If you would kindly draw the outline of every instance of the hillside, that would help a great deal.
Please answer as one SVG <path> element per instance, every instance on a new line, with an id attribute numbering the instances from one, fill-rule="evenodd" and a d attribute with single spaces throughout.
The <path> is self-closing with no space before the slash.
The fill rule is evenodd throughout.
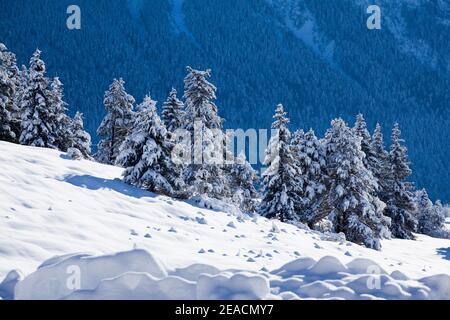
<path id="1" fill-rule="evenodd" d="M 450 69 L 447 37 L 450 31 L 448 16 L 450 5 L 449 0 L 429 1 L 422 0 L 378 1 L 382 9 L 382 30 L 369 31 L 366 26 L 368 0 L 319 1 L 315 0 L 210 0 L 206 6 L 203 0 L 141 0 L 57 1 L 50 0 L 32 1 L 0 1 L 0 40 L 18 55 L 19 63 L 27 64 L 31 54 L 38 46 L 42 51 L 50 75 L 58 75 L 65 85 L 66 98 L 72 114 L 78 109 L 85 114 L 87 128 L 97 142 L 95 131 L 104 115 L 103 94 L 114 77 L 123 77 L 130 92 L 139 102 L 148 91 L 161 105 L 173 85 L 180 93 L 186 65 L 213 69 L 213 81 L 218 87 L 218 104 L 221 115 L 227 120 L 226 126 L 232 128 L 266 128 L 270 126 L 274 106 L 281 101 L 291 115 L 293 127 L 312 128 L 322 135 L 333 117 L 342 117 L 351 123 L 358 112 L 364 112 L 371 130 L 379 120 L 387 137 L 394 122 L 400 121 L 409 148 L 414 172 L 412 179 L 419 188 L 426 187 L 433 199 L 450 201 L 448 137 L 449 133 Z M 66 8 L 72 4 L 80 5 L 82 15 L 82 29 L 70 32 L 66 27 Z"/>
<path id="2" fill-rule="evenodd" d="M 344 241 L 328 241 L 332 239 L 320 233 L 257 217 L 242 216 L 223 205 L 224 212 L 217 208 L 209 210 L 188 202 L 181 202 L 130 187 L 120 181 L 121 169 L 92 162 L 70 160 L 65 154 L 53 150 L 29 147 L 0 142 L 0 281 L 12 270 L 19 269 L 25 276 L 33 273 L 40 264 L 41 268 L 21 284 L 20 298 L 60 298 L 73 293 L 70 298 L 175 298 L 185 298 L 193 289 L 200 298 L 214 293 L 219 298 L 232 298 L 237 289 L 235 283 L 226 279 L 244 272 L 244 287 L 249 290 L 244 298 L 267 297 L 278 298 L 296 297 L 283 292 L 296 292 L 297 297 L 328 297 L 371 298 L 361 295 L 369 289 L 358 289 L 355 283 L 366 283 L 368 265 L 377 266 L 384 272 L 382 289 L 371 293 L 372 297 L 411 298 L 450 298 L 450 241 L 418 235 L 418 241 L 400 240 L 383 240 L 383 251 L 372 250 Z M 80 264 L 89 277 L 82 287 L 92 291 L 75 293 L 63 290 L 64 294 L 49 285 L 46 279 L 67 274 L 64 268 L 73 264 Z M 213 288 L 225 280 L 230 291 L 222 296 Z M 201 291 L 194 275 L 210 274 L 213 280 L 204 279 Z M 47 289 L 38 290 L 30 289 L 36 283 L 45 283 Z M 162 291 L 147 292 L 148 286 L 155 286 L 155 280 Z M 420 293 L 420 288 L 432 288 L 435 295 Z M 185 295 L 177 296 L 182 289 L 171 292 L 171 288 L 187 288 Z M 395 283 L 396 291 L 383 285 L 386 281 Z M 103 257 L 90 257 L 73 253 L 87 253 L 95 256 L 114 255 Z M 16 273 L 11 273 L 8 278 L 14 280 Z M 101 282 L 112 277 L 117 281 Z M 65 256 L 52 259 L 41 265 L 46 260 L 56 256 Z M 409 278 L 422 280 L 405 282 Z M 0 285 L 0 296 L 5 288 Z M 229 269 L 225 275 L 219 272 Z M 130 288 L 137 283 L 134 291 Z"/>

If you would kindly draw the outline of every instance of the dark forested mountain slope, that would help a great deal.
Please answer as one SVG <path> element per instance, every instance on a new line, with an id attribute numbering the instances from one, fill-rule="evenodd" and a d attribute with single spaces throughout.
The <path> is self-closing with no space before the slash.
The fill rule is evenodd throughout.
<path id="1" fill-rule="evenodd" d="M 150 0 L 96 0 L 1 0 L 0 5 L 0 40 L 16 53 L 20 63 L 26 63 L 37 46 L 41 49 L 50 75 L 58 75 L 65 85 L 65 94 L 72 114 L 78 109 L 85 114 L 87 128 L 93 135 L 104 113 L 103 94 L 114 77 L 123 77 L 128 90 L 139 102 L 148 91 L 157 101 L 164 101 L 172 86 L 181 91 L 186 65 L 213 69 L 213 81 L 218 87 L 218 104 L 221 115 L 227 119 L 226 127 L 263 128 L 269 127 L 275 104 L 282 101 L 291 117 L 293 127 L 315 128 L 322 135 L 333 117 L 341 116 L 351 123 L 358 112 L 364 113 L 372 130 L 377 120 L 384 125 L 386 137 L 395 120 L 400 122 L 410 150 L 414 179 L 420 187 L 426 187 L 435 198 L 450 200 L 449 162 L 450 44 L 450 6 L 448 0 L 427 1 L 423 0 L 374 1 L 382 7 L 382 30 L 367 30 L 366 25 L 368 0 L 321 1 L 317 0 Z M 73 4 L 81 6 L 82 30 L 71 31 L 66 28 L 67 6 Z"/>

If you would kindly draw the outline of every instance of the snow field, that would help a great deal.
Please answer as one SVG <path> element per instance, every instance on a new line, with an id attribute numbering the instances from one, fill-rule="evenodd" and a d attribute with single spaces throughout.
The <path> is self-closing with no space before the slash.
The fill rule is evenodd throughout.
<path id="1" fill-rule="evenodd" d="M 214 209 L 205 209 L 192 201 L 182 202 L 160 196 L 131 187 L 119 181 L 123 169 L 83 160 L 69 160 L 66 154 L 53 150 L 29 147 L 0 142 L 0 282 L 0 296 L 4 299 L 11 298 L 14 288 L 18 298 L 97 298 L 101 299 L 124 298 L 149 299 L 194 298 L 348 298 L 352 299 L 375 298 L 449 298 L 450 241 L 417 235 L 417 241 L 403 240 L 383 240 L 381 251 L 372 250 L 341 240 L 312 231 L 258 217 L 250 217 L 222 211 L 226 206 L 218 203 Z M 79 266 L 81 273 L 81 290 L 68 290 L 66 284 L 68 274 L 65 268 L 71 265 Z M 373 284 L 375 289 L 368 288 L 367 281 Z M 33 289 L 37 283 L 41 290 Z"/>

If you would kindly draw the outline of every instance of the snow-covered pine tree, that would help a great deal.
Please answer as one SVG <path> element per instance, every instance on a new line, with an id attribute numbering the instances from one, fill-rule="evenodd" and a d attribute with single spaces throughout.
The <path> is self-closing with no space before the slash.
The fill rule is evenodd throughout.
<path id="1" fill-rule="evenodd" d="M 354 130 L 357 136 L 361 138 L 361 149 L 365 155 L 363 162 L 366 167 L 367 168 L 372 171 L 372 166 L 376 164 L 376 159 L 373 152 L 371 147 L 372 143 L 372 139 L 370 134 L 367 128 L 367 125 L 365 120 L 363 114 L 359 113 L 357 116 L 356 121 L 354 126 Z"/>
<path id="2" fill-rule="evenodd" d="M 68 115 L 66 114 L 67 108 L 66 109 L 67 103 L 63 99 L 63 85 L 58 77 L 54 77 L 51 83 L 51 90 L 49 98 L 54 114 L 55 119 L 58 127 L 57 137 L 57 141 L 56 143 L 59 150 L 66 152 L 70 148 L 72 144 L 71 121 Z"/>
<path id="3" fill-rule="evenodd" d="M 104 138 L 99 143 L 95 157 L 98 162 L 109 164 L 114 164 L 118 154 L 120 145 L 122 144 L 129 132 L 133 116 L 133 104 L 135 103 L 135 99 L 125 91 L 124 82 L 121 78 L 119 80 L 115 79 L 106 92 L 104 98 L 104 105 L 107 113 L 102 122 L 97 130 L 97 134 Z"/>
<path id="4" fill-rule="evenodd" d="M 48 83 L 48 79 L 45 76 L 45 64 L 41 58 L 41 50 L 36 50 L 30 60 L 30 65 L 28 73 L 28 80 L 25 88 L 23 89 L 21 105 L 22 116 L 21 127 L 20 143 L 24 145 L 28 145 L 40 147 L 44 147 L 58 149 L 58 136 L 59 128 L 52 104 L 51 93 Z"/>
<path id="5" fill-rule="evenodd" d="M 11 142 L 13 142 L 16 140 L 16 136 L 12 128 L 12 118 L 11 113 L 8 107 L 9 103 L 10 89 L 10 82 L 5 71 L 0 68 L 0 140 Z"/>
<path id="6" fill-rule="evenodd" d="M 372 139 L 370 150 L 371 150 L 370 164 L 370 168 L 373 174 L 377 179 L 379 187 L 378 192 L 379 197 L 384 201 L 387 201 L 386 197 L 384 194 L 384 189 L 388 179 L 389 170 L 388 167 L 388 153 L 385 148 L 384 143 L 381 125 L 377 123 Z"/>
<path id="7" fill-rule="evenodd" d="M 28 68 L 24 65 L 22 65 L 21 69 L 18 76 L 18 84 L 16 92 L 14 98 L 14 103 L 15 107 L 11 115 L 13 120 L 12 125 L 14 133 L 15 131 L 17 141 L 18 143 L 21 133 L 21 129 L 22 113 L 21 106 L 24 99 L 25 93 L 27 87 L 29 75 Z"/>
<path id="8" fill-rule="evenodd" d="M 416 192 L 415 200 L 417 205 L 417 215 L 418 221 L 417 232 L 427 235 L 432 236 L 438 236 L 438 233 L 445 228 L 445 218 L 444 211 L 440 202 L 438 202 L 435 204 L 430 200 L 425 188 Z"/>
<path id="9" fill-rule="evenodd" d="M 295 132 L 291 140 L 291 144 L 296 165 L 299 169 L 297 178 L 299 181 L 299 190 L 298 194 L 299 198 L 296 204 L 296 210 L 298 218 L 301 222 L 307 224 L 311 227 L 318 222 L 317 217 L 319 202 L 321 195 L 325 189 L 324 180 L 325 168 L 326 162 L 323 145 L 320 142 L 312 129 L 305 134 L 302 129 Z"/>
<path id="10" fill-rule="evenodd" d="M 252 168 L 251 164 L 247 161 L 244 153 L 240 153 L 238 157 L 236 157 L 235 163 L 231 167 L 231 174 L 230 172 L 231 179 L 229 188 L 233 191 L 232 200 L 239 206 L 243 212 L 252 213 L 256 211 L 256 199 L 258 195 L 255 185 L 258 181 L 258 177 L 256 171 Z"/>
<path id="11" fill-rule="evenodd" d="M 268 218 L 276 218 L 282 221 L 293 221 L 297 220 L 295 207 L 298 202 L 298 192 L 301 187 L 298 175 L 300 169 L 296 166 L 296 162 L 294 154 L 290 144 L 291 134 L 288 127 L 289 120 L 286 116 L 283 105 L 279 104 L 276 109 L 274 117 L 275 120 L 272 125 L 272 129 L 276 130 L 277 134 L 270 139 L 266 154 L 265 164 L 267 167 L 263 175 L 262 188 L 262 199 L 259 210 L 261 215 Z"/>
<path id="12" fill-rule="evenodd" d="M 432 208 L 433 204 L 433 203 L 430 199 L 426 190 L 427 189 L 422 189 L 417 191 L 416 191 L 414 195 L 414 200 L 416 204 L 417 214 L 417 216 L 421 215 L 421 213 Z"/>
<path id="13" fill-rule="evenodd" d="M 397 238 L 406 239 L 414 239 L 413 233 L 418 225 L 414 215 L 416 209 L 412 193 L 411 194 L 412 184 L 406 181 L 412 172 L 409 166 L 409 162 L 407 154 L 407 148 L 403 145 L 404 141 L 401 137 L 401 131 L 398 123 L 396 123 L 393 128 L 392 132 L 390 153 L 388 159 L 388 176 L 384 192 L 386 192 L 386 206 L 385 214 L 390 217 L 392 221 L 391 226 L 392 235 Z"/>
<path id="14" fill-rule="evenodd" d="M 222 156 L 226 137 L 223 131 L 222 125 L 223 121 L 218 115 L 218 109 L 214 102 L 216 98 L 216 87 L 207 80 L 211 74 L 211 70 L 201 71 L 187 67 L 188 74 L 184 80 L 185 90 L 184 94 L 186 110 L 183 121 L 183 129 L 189 131 L 194 140 L 191 144 L 191 163 L 184 168 L 186 185 L 192 186 L 194 196 L 206 196 L 221 199 L 226 192 L 223 168 L 224 160 Z"/>
<path id="15" fill-rule="evenodd" d="M 182 127 L 184 116 L 184 103 L 177 98 L 177 92 L 173 87 L 167 99 L 163 105 L 162 113 L 161 117 L 166 127 L 169 132 L 173 132 L 178 129 Z"/>
<path id="16" fill-rule="evenodd" d="M 19 131 L 20 122 L 17 118 L 18 110 L 18 106 L 16 102 L 15 97 L 19 84 L 19 72 L 16 63 L 16 58 L 14 54 L 8 51 L 4 44 L 0 43 L 0 140 L 11 142 L 17 142 L 20 130 Z"/>
<path id="17" fill-rule="evenodd" d="M 157 193 L 167 195 L 174 197 L 182 197 L 185 190 L 180 167 L 174 164 L 172 160 L 171 155 L 173 144 L 165 127 L 157 113 L 156 108 L 156 102 L 149 97 L 147 95 L 139 106 L 134 118 L 131 132 L 126 138 L 120 148 L 120 152 L 117 158 L 116 163 L 126 168 L 123 174 L 124 182 Z"/>
<path id="18" fill-rule="evenodd" d="M 85 159 L 91 159 L 91 135 L 84 130 L 83 117 L 82 113 L 76 112 L 75 116 L 70 122 L 70 137 L 71 143 L 70 147 L 78 150 L 82 155 Z"/>
<path id="19" fill-rule="evenodd" d="M 7 76 L 14 81 L 14 85 L 17 85 L 18 78 L 19 72 L 17 65 L 17 62 L 15 54 L 9 51 L 8 50 L 6 46 L 2 43 L 0 43 L 0 68 L 1 68 L 7 71 Z"/>
<path id="20" fill-rule="evenodd" d="M 379 250 L 381 247 L 380 238 L 389 237 L 389 219 L 382 214 L 385 205 L 379 198 L 374 195 L 377 184 L 371 172 L 363 165 L 364 154 L 361 149 L 361 139 L 355 134 L 354 130 L 350 129 L 342 119 L 332 120 L 332 127 L 326 133 L 325 142 L 327 157 L 327 177 L 326 190 L 322 198 L 321 211 L 324 215 L 329 213 L 336 233 L 343 232 L 348 240 L 359 244 L 363 244 L 367 247 Z"/>

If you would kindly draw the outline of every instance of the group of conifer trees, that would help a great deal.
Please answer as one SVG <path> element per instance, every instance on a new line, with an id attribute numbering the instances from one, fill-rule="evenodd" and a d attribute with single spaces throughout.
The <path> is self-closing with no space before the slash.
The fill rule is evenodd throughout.
<path id="1" fill-rule="evenodd" d="M 334 119 L 324 138 L 319 139 L 312 129 L 306 132 L 300 129 L 291 134 L 288 115 L 281 104 L 276 107 L 272 128 L 276 133 L 269 142 L 259 192 L 255 187 L 258 181 L 257 174 L 243 154 L 236 156 L 227 148 L 229 136 L 225 132 L 216 104 L 216 87 L 208 81 L 212 71 L 201 71 L 187 67 L 182 100 L 177 97 L 177 91 L 173 88 L 162 107 L 161 117 L 157 110 L 157 103 L 148 95 L 135 107 L 136 100 L 126 92 L 123 79 L 115 79 L 103 96 L 106 114 L 97 131 L 101 138 L 94 156 L 98 162 L 124 167 L 123 180 L 128 184 L 160 194 L 183 199 L 201 197 L 230 201 L 243 211 L 286 222 L 302 223 L 314 229 L 325 220 L 331 221 L 334 232 L 345 234 L 347 240 L 376 249 L 381 249 L 380 239 L 388 238 L 414 239 L 414 231 L 438 237 L 443 235 L 445 219 L 442 204 L 431 202 L 425 190 L 415 191 L 414 185 L 406 180 L 412 173 L 398 123 L 393 126 L 389 151 L 385 149 L 381 127 L 378 123 L 374 133 L 370 134 L 362 114 L 358 115 L 354 127 L 350 128 L 343 119 Z M 91 136 L 84 130 L 82 115 L 77 112 L 73 118 L 67 116 L 62 84 L 58 78 L 48 79 L 39 49 L 33 54 L 28 67 L 17 68 L 15 55 L 0 43 L 0 140 L 33 146 L 57 149 L 69 153 L 74 158 L 91 159 Z M 187 133 L 189 143 L 181 142 L 179 132 Z"/>
<path id="2" fill-rule="evenodd" d="M 255 212 L 258 194 L 255 185 L 258 175 L 242 154 L 236 157 L 226 148 L 228 137 L 223 127 L 223 120 L 218 114 L 218 110 L 215 104 L 216 88 L 208 80 L 211 70 L 201 71 L 188 67 L 185 81 L 184 102 L 178 98 L 176 89 L 172 89 L 162 107 L 161 117 L 157 111 L 156 103 L 148 94 L 134 109 L 135 99 L 126 92 L 123 79 L 115 79 L 105 94 L 104 103 L 107 113 L 97 131 L 102 138 L 98 145 L 95 157 L 99 162 L 117 165 L 125 168 L 123 176 L 126 183 L 157 193 L 179 198 L 206 197 L 216 199 L 230 199 L 245 212 Z M 178 133 L 183 131 L 188 137 L 187 143 L 180 143 Z"/>
<path id="3" fill-rule="evenodd" d="M 69 153 L 74 157 L 79 158 L 84 157 L 90 159 L 91 137 L 84 129 L 82 115 L 78 111 L 72 119 L 66 114 L 67 106 L 63 99 L 63 85 L 57 77 L 50 79 L 46 76 L 46 69 L 45 64 L 41 57 L 41 50 L 36 50 L 30 60 L 28 68 L 24 66 L 19 70 L 15 55 L 7 49 L 5 45 L 0 42 L 0 140 L 33 146 L 57 149 Z"/>
<path id="4" fill-rule="evenodd" d="M 363 114 L 357 116 L 355 125 L 351 129 L 342 118 L 333 120 L 323 139 L 317 138 L 313 130 L 306 132 L 299 130 L 291 134 L 288 127 L 289 121 L 282 105 L 278 105 L 276 111 L 272 128 L 277 129 L 279 133 L 275 140 L 277 145 L 268 148 L 278 148 L 277 157 L 271 156 L 274 152 L 267 152 L 266 164 L 268 168 L 263 176 L 261 196 L 260 214 L 269 218 L 276 218 L 282 221 L 299 221 L 313 228 L 324 219 L 329 219 L 335 232 L 345 234 L 347 240 L 376 249 L 381 249 L 380 239 L 388 238 L 414 239 L 414 231 L 434 236 L 449 236 L 444 227 L 445 219 L 444 210 L 440 202 L 432 203 L 425 190 L 414 191 L 414 185 L 406 180 L 412 174 L 406 150 L 401 135 L 399 124 L 395 124 L 392 130 L 391 145 L 388 152 L 385 148 L 380 124 L 377 124 L 373 135 L 369 134 Z"/>

